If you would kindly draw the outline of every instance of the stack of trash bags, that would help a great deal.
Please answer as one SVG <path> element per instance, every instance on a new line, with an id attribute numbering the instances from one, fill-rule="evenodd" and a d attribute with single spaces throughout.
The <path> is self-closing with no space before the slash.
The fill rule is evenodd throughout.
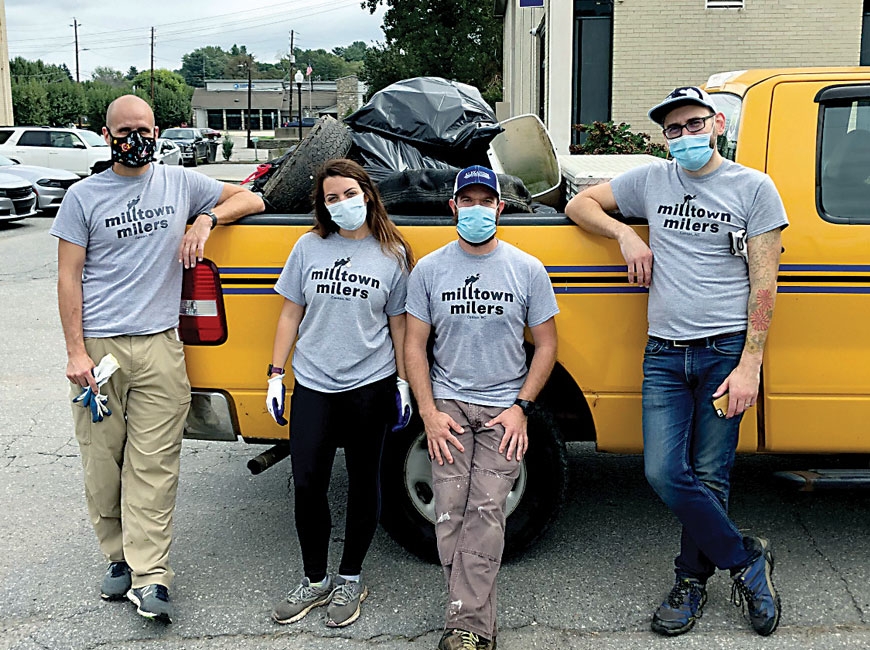
<path id="1" fill-rule="evenodd" d="M 369 102 L 343 121 L 350 129 L 353 143 L 349 156 L 361 163 L 378 186 L 388 213 L 425 216 L 449 214 L 448 201 L 451 197 L 454 178 L 459 169 L 475 164 L 490 166 L 487 153 L 491 140 L 503 131 L 492 110 L 475 87 L 437 77 L 417 77 L 395 83 L 374 94 Z M 531 212 L 531 196 L 519 178 L 498 174 L 507 212 Z"/>

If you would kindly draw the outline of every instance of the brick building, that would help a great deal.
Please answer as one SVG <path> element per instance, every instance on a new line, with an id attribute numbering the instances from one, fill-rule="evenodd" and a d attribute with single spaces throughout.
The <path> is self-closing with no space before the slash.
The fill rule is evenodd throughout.
<path id="1" fill-rule="evenodd" d="M 539 114 L 546 124 L 560 153 L 566 153 L 575 135 L 570 125 L 598 120 L 630 123 L 634 131 L 655 131 L 645 112 L 674 87 L 703 83 L 712 73 L 752 68 L 823 66 L 870 64 L 870 0 L 670 0 L 663 2 L 636 0 L 495 0 L 495 12 L 504 17 L 504 104 L 496 108 L 500 118 L 529 112 Z"/>

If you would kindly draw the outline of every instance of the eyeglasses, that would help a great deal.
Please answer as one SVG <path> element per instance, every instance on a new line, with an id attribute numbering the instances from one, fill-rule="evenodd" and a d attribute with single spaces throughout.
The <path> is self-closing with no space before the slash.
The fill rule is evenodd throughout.
<path id="1" fill-rule="evenodd" d="M 673 124 L 664 128 L 662 132 L 667 139 L 674 139 L 681 136 L 684 129 L 692 134 L 700 132 L 705 128 L 708 119 L 715 117 L 716 113 L 703 117 L 690 118 L 685 124 Z"/>

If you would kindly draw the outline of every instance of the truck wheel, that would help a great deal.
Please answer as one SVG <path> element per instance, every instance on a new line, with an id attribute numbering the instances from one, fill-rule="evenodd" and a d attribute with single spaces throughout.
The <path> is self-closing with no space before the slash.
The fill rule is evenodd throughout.
<path id="1" fill-rule="evenodd" d="M 312 211 L 311 195 L 313 186 L 313 180 L 321 166 L 330 159 L 345 157 L 350 148 L 352 141 L 347 126 L 331 117 L 322 117 L 315 123 L 310 132 L 297 147 L 290 156 L 271 176 L 263 189 L 263 196 L 266 201 L 276 212 L 295 213 L 307 213 Z"/>
<path id="2" fill-rule="evenodd" d="M 405 430 L 388 434 L 382 461 L 382 504 L 381 523 L 390 536 L 407 550 L 420 558 L 435 563 L 439 562 L 434 527 L 435 513 L 430 464 L 423 423 L 416 416 Z M 540 538 L 556 517 L 564 501 L 567 484 L 567 460 L 565 444 L 551 416 L 540 409 L 529 418 L 528 428 L 530 448 L 522 463 L 521 471 L 508 498 L 504 558 L 516 557 Z"/>
<path id="3" fill-rule="evenodd" d="M 198 164 L 196 151 L 194 150 L 193 156 L 192 157 L 190 166 L 193 167 L 197 167 Z"/>

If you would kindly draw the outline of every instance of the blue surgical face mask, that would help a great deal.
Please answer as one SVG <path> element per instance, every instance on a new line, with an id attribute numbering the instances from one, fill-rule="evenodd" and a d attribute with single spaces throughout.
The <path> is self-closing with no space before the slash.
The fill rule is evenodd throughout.
<path id="1" fill-rule="evenodd" d="M 711 145 L 711 133 L 703 134 L 689 134 L 667 141 L 670 153 L 679 165 L 689 171 L 697 171 L 706 165 L 713 155 L 714 149 Z"/>
<path id="2" fill-rule="evenodd" d="M 483 244 L 492 238 L 496 233 L 496 209 L 480 205 L 471 206 L 458 208 L 457 230 L 460 237 L 470 244 Z"/>
<path id="3" fill-rule="evenodd" d="M 350 231 L 354 231 L 358 229 L 365 223 L 367 214 L 367 209 L 363 194 L 358 194 L 350 198 L 326 206 L 330 214 L 332 219 L 340 228 Z"/>

